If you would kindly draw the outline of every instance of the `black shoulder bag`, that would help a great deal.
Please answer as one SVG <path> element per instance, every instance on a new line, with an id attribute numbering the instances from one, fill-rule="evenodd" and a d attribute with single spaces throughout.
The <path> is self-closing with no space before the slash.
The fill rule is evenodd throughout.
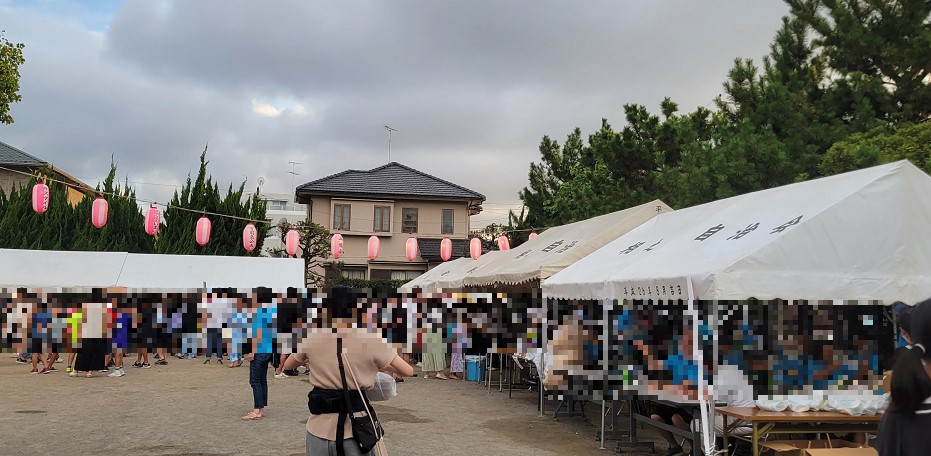
<path id="1" fill-rule="evenodd" d="M 374 410 L 371 406 L 364 391 L 358 390 L 362 397 L 365 410 L 354 410 L 345 374 L 342 352 L 342 338 L 337 338 L 337 355 L 344 396 L 348 412 L 346 416 L 350 419 L 354 440 L 363 455 L 370 452 L 384 435 L 384 431 L 380 424 Z M 342 443 L 344 419 L 340 419 L 337 434 L 337 448 L 340 452 L 344 448 Z M 364 411 L 367 416 L 356 417 L 353 411 Z M 358 382 L 355 387 L 359 387 Z"/>

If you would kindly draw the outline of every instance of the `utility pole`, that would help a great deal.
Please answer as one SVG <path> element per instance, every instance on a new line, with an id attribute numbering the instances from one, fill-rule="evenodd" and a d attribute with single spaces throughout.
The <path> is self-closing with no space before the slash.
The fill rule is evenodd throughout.
<path id="1" fill-rule="evenodd" d="M 391 148 L 392 136 L 392 132 L 394 132 L 399 131 L 387 125 L 384 125 L 384 127 L 388 132 L 388 161 L 390 164 L 391 160 Z"/>
<path id="2" fill-rule="evenodd" d="M 295 172 L 294 166 L 299 164 L 303 164 L 301 162 L 297 162 L 289 161 L 289 163 L 291 166 L 291 171 L 288 172 L 292 175 L 291 182 L 291 190 L 293 193 L 294 189 L 294 176 L 299 175 L 299 174 Z"/>

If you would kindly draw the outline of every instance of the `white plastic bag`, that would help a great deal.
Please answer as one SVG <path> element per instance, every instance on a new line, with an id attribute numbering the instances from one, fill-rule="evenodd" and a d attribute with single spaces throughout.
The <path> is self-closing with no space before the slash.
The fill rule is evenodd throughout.
<path id="1" fill-rule="evenodd" d="M 371 402 L 377 402 L 386 401 L 396 396 L 397 394 L 397 383 L 391 375 L 381 372 L 376 373 L 374 387 L 370 390 L 366 390 L 366 395 Z"/>
<path id="2" fill-rule="evenodd" d="M 767 411 L 779 411 L 777 412 L 785 411 L 789 406 L 788 401 L 775 398 L 758 398 L 756 401 L 756 406 L 761 409 Z"/>

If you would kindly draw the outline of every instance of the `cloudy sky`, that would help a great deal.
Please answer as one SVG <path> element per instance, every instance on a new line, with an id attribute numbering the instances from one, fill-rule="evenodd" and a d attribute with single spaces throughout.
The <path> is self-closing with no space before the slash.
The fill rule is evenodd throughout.
<path id="1" fill-rule="evenodd" d="M 519 207 L 518 191 L 525 186 L 529 162 L 538 159 L 538 145 L 543 134 L 562 139 L 576 126 L 592 133 L 603 117 L 621 127 L 623 103 L 642 103 L 656 111 L 663 96 L 670 96 L 688 110 L 711 103 L 735 57 L 761 58 L 788 7 L 778 0 L 718 0 L 711 2 L 600 0 L 573 1 L 429 0 L 280 1 L 274 2 L 158 0 L 32 1 L 0 0 L 0 25 L 9 40 L 26 43 L 26 63 L 21 69 L 22 102 L 13 106 L 14 125 L 0 126 L 0 140 L 25 150 L 95 185 L 107 172 L 112 154 L 122 177 L 134 182 L 140 197 L 164 202 L 197 164 L 198 155 L 209 141 L 210 171 L 222 186 L 245 181 L 252 189 L 261 175 L 266 181 L 263 191 L 291 193 L 290 161 L 297 162 L 295 185 L 347 169 L 370 169 L 388 162 L 386 124 L 394 128 L 391 159 L 486 194 L 485 211 L 472 226 L 505 221 L 508 207 Z"/>

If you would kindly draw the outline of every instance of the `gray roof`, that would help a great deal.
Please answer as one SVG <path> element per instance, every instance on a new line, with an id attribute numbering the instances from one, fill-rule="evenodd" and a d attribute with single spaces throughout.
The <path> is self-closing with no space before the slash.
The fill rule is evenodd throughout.
<path id="1" fill-rule="evenodd" d="M 418 239 L 418 247 L 422 258 L 429 260 L 440 260 L 440 247 L 441 239 Z M 470 240 L 464 239 L 451 239 L 453 246 L 451 259 L 455 259 L 463 257 L 469 256 L 469 244 Z"/>
<path id="2" fill-rule="evenodd" d="M 458 199 L 473 201 L 485 201 L 485 196 L 479 193 L 395 162 L 368 171 L 358 170 L 348 170 L 301 185 L 295 190 L 299 201 L 315 194 L 346 195 L 373 195 L 393 197 L 414 196 L 424 198 Z"/>
<path id="3" fill-rule="evenodd" d="M 17 148 L 2 142 L 0 142 L 0 166 L 4 165 L 11 166 L 15 166 L 38 167 L 43 166 L 47 163 Z"/>

